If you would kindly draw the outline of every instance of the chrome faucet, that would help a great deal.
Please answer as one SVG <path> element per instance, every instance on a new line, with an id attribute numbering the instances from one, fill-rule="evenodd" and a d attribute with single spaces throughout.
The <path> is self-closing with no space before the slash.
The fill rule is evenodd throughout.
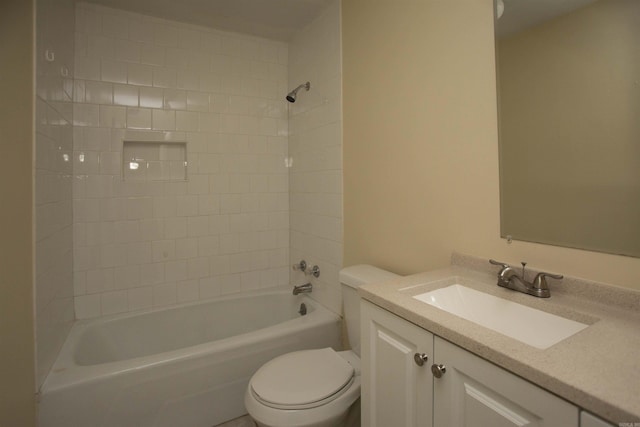
<path id="1" fill-rule="evenodd" d="M 310 283 L 306 283 L 306 284 L 294 286 L 293 291 L 293 295 L 297 295 L 301 293 L 311 293 L 312 291 L 312 284 Z"/>
<path id="2" fill-rule="evenodd" d="M 522 272 L 520 276 L 516 269 L 505 263 L 490 259 L 489 262 L 494 265 L 497 265 L 502 267 L 498 274 L 498 286 L 521 292 L 538 297 L 545 298 L 550 297 L 550 291 L 545 277 L 550 277 L 556 279 L 562 279 L 564 276 L 543 272 L 538 273 L 532 282 L 528 282 L 525 277 L 525 270 L 526 262 L 522 262 Z"/>

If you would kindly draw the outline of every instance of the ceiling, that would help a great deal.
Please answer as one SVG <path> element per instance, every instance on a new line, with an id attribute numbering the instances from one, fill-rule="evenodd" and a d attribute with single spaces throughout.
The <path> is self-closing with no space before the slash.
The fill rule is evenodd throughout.
<path id="1" fill-rule="evenodd" d="M 288 41 L 295 33 L 303 28 L 322 12 L 333 0 L 89 0 L 90 2 L 110 7 L 162 18 L 206 26 L 218 29 L 253 35 L 281 41 Z"/>
<path id="2" fill-rule="evenodd" d="M 504 12 L 502 16 L 496 23 L 496 34 L 501 38 L 538 25 L 544 22 L 565 14 L 594 2 L 595 0 L 504 0 Z"/>
<path id="3" fill-rule="evenodd" d="M 289 41 L 296 32 L 301 30 L 323 11 L 334 0 L 87 0 L 93 3 L 152 16 L 211 27 L 218 29 L 253 35 L 281 41 Z M 504 13 L 496 25 L 496 32 L 499 37 L 507 36 L 542 23 L 546 21 L 592 3 L 597 0 L 504 0 Z"/>

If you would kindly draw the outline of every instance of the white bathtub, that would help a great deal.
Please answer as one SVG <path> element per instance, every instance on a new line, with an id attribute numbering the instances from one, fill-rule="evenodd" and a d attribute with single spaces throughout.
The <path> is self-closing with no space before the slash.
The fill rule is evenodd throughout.
<path id="1" fill-rule="evenodd" d="M 283 291 L 217 299 L 212 301 L 152 312 L 129 314 L 78 322 L 74 326 L 41 390 L 39 409 L 39 427 L 124 427 L 129 426 L 210 427 L 246 413 L 243 402 L 243 394 L 250 378 L 261 365 L 276 356 L 295 350 L 326 347 L 340 349 L 341 319 L 306 296 L 295 296 Z M 309 311 L 303 316 L 297 313 L 303 301 Z"/>

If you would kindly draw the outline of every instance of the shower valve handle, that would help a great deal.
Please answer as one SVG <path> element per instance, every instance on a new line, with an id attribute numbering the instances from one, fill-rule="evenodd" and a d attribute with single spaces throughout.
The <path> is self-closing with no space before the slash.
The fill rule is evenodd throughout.
<path id="1" fill-rule="evenodd" d="M 307 266 L 307 264 L 305 260 L 301 260 L 299 263 L 295 264 L 292 265 L 292 269 L 296 271 L 299 271 L 306 272 Z"/>

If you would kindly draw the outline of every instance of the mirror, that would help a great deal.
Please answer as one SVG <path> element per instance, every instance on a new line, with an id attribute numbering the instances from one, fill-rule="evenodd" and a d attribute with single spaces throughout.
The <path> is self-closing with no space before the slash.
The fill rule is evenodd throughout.
<path id="1" fill-rule="evenodd" d="M 498 0 L 498 11 L 504 3 L 503 15 L 496 21 L 496 49 L 499 125 L 501 209 L 501 236 L 515 239 L 616 254 L 640 257 L 640 1 L 636 0 Z"/>

